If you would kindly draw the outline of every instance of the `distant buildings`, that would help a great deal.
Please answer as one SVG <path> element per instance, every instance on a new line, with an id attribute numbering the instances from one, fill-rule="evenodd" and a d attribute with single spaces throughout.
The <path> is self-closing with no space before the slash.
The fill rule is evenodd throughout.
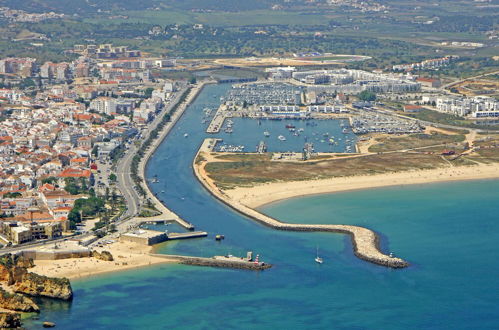
<path id="1" fill-rule="evenodd" d="M 23 10 L 19 10 L 11 9 L 8 7 L 0 7 L 0 17 L 4 17 L 10 21 L 15 22 L 39 22 L 44 20 L 62 18 L 66 15 L 52 12 L 38 13 L 29 13 Z"/>
<path id="2" fill-rule="evenodd" d="M 435 110 L 440 112 L 447 113 L 463 117 L 468 115 L 474 118 L 484 118 L 499 117 L 499 102 L 495 98 L 489 97 L 479 96 L 471 98 L 461 97 L 437 96 L 422 96 L 422 103 L 434 106 Z"/>
<path id="3" fill-rule="evenodd" d="M 341 69 L 337 70 L 324 70 L 302 71 L 292 72 L 293 79 L 312 86 L 307 86 L 307 91 L 334 93 L 357 94 L 365 90 L 377 93 L 393 93 L 414 92 L 420 90 L 421 85 L 410 76 L 390 75 L 359 70 L 354 70 Z"/>
<path id="4" fill-rule="evenodd" d="M 99 59 L 125 58 L 141 57 L 142 53 L 138 50 L 129 50 L 127 46 L 114 46 L 111 44 L 101 44 L 99 45 L 76 45 L 72 48 L 75 53 L 79 53 L 83 55 Z"/>
<path id="5" fill-rule="evenodd" d="M 392 68 L 393 71 L 404 71 L 425 70 L 430 70 L 437 69 L 441 67 L 449 65 L 453 61 L 457 60 L 460 57 L 456 56 L 445 56 L 445 57 L 426 60 L 420 62 L 414 63 L 394 65 Z"/>
<path id="6" fill-rule="evenodd" d="M 20 76 L 22 78 L 31 77 L 35 73 L 37 68 L 36 63 L 36 59 L 32 58 L 6 58 L 1 60 L 0 61 L 0 73 L 7 74 L 12 74 Z"/>
<path id="7" fill-rule="evenodd" d="M 484 46 L 484 44 L 483 43 L 471 42 L 466 42 L 448 41 L 444 41 L 446 42 L 441 42 L 441 45 L 444 46 L 464 47 L 469 48 L 479 48 Z"/>
<path id="8" fill-rule="evenodd" d="M 415 80 L 423 86 L 429 88 L 439 88 L 441 85 L 441 81 L 438 79 L 430 78 L 420 77 Z"/>

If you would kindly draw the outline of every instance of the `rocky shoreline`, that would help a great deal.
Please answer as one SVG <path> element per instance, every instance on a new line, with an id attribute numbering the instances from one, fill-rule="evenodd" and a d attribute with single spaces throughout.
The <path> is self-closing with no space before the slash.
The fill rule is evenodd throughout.
<path id="1" fill-rule="evenodd" d="M 27 271 L 34 266 L 33 260 L 20 255 L 10 254 L 0 255 L 0 283 L 2 287 L 0 289 L 0 307 L 6 311 L 0 312 L 0 328 L 21 328 L 21 317 L 20 313 L 36 313 L 40 312 L 40 308 L 30 297 L 43 297 L 68 301 L 73 298 L 73 293 L 70 281 L 66 278 L 62 278 L 48 277 Z"/>

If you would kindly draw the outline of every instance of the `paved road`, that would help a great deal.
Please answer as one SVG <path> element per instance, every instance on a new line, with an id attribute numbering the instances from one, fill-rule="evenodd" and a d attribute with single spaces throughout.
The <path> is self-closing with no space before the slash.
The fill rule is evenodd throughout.
<path id="1" fill-rule="evenodd" d="M 117 182 L 117 186 L 125 199 L 127 207 L 125 211 L 116 222 L 119 223 L 131 218 L 139 213 L 141 198 L 134 188 L 135 184 L 132 179 L 130 174 L 130 170 L 133 158 L 138 150 L 134 143 L 132 142 L 128 150 L 125 154 L 123 159 L 119 160 L 116 168 Z M 178 103 L 181 96 L 188 87 L 183 87 L 182 89 L 175 93 L 173 97 L 164 108 L 156 117 L 150 125 L 146 129 L 142 131 L 142 142 L 148 139 L 151 131 L 153 131 L 158 125 L 165 114 L 170 112 L 174 106 Z"/>
<path id="2" fill-rule="evenodd" d="M 440 87 L 440 89 L 446 89 L 451 87 L 455 85 L 463 82 L 467 80 L 472 80 L 495 74 L 499 74 L 499 71 L 496 71 L 492 72 L 486 73 L 471 77 L 465 78 L 452 82 L 449 83 Z"/>

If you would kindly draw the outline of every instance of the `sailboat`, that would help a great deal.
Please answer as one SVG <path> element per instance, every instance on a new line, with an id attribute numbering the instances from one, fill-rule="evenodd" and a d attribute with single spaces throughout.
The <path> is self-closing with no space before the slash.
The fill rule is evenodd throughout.
<path id="1" fill-rule="evenodd" d="M 315 260 L 316 263 L 323 264 L 323 260 L 320 256 L 319 258 L 318 248 L 317 246 L 317 252 Z"/>

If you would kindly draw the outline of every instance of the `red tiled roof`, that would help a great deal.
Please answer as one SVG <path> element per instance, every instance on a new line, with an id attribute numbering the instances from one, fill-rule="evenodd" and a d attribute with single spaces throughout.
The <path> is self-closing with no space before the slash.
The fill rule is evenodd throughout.
<path id="1" fill-rule="evenodd" d="M 89 178 L 91 175 L 92 174 L 90 170 L 84 170 L 69 168 L 67 168 L 59 174 L 59 177 L 85 177 Z"/>

